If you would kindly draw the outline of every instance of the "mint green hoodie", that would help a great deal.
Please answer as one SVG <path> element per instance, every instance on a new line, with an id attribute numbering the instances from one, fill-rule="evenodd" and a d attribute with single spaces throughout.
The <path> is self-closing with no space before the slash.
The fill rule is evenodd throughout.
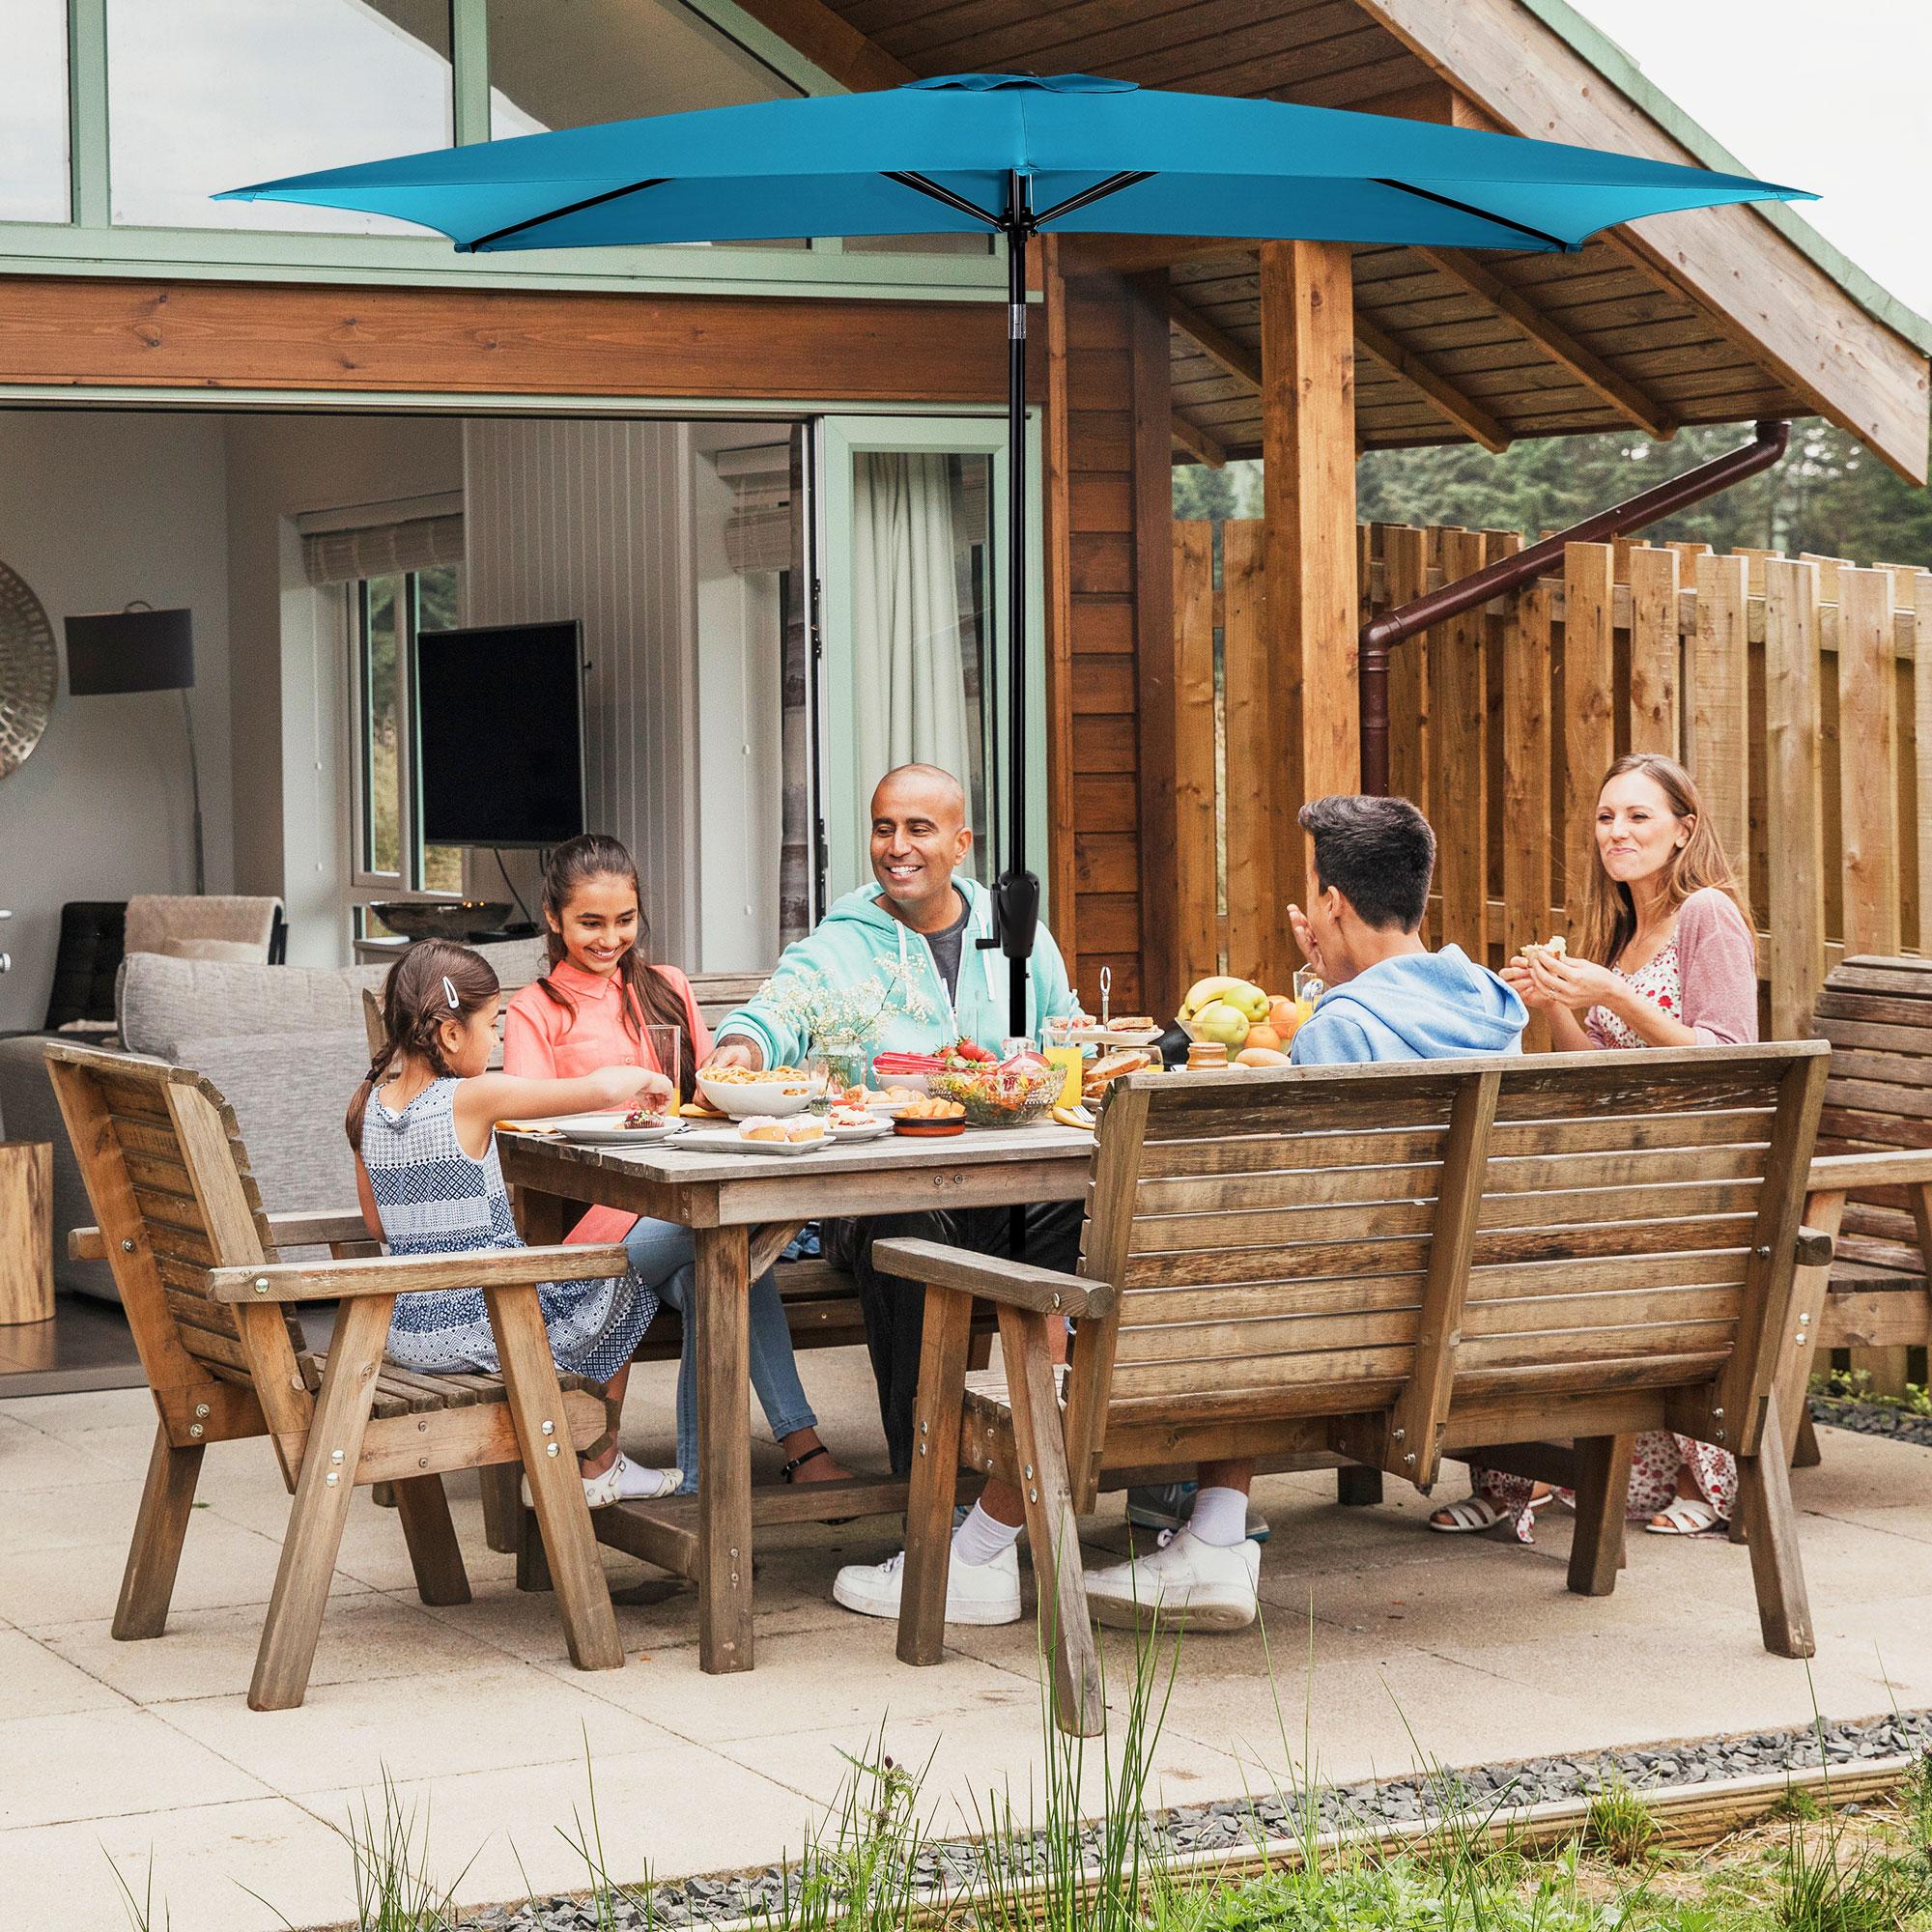
<path id="1" fill-rule="evenodd" d="M 837 986 L 857 983 L 882 966 L 892 969 L 905 960 L 909 983 L 923 992 L 933 1008 L 929 1021 L 915 1021 L 895 1002 L 872 1043 L 874 1050 L 932 1051 L 963 1036 L 997 1051 L 1001 1038 L 1009 1036 L 1009 961 L 997 950 L 980 951 L 975 942 L 990 932 L 991 896 L 972 878 L 955 875 L 953 882 L 969 902 L 971 917 L 963 938 L 956 1003 L 950 1000 L 928 943 L 879 903 L 883 890 L 873 882 L 838 899 L 815 931 L 787 947 L 768 984 L 778 989 L 801 979 Z M 747 1037 L 760 1045 L 765 1065 L 801 1065 L 810 1045 L 761 994 L 721 1020 L 715 1037 Z M 1030 964 L 1028 1032 L 1037 1037 L 1041 1019 L 1065 1015 L 1074 1009 L 1066 972 L 1057 946 L 1042 923 Z"/>

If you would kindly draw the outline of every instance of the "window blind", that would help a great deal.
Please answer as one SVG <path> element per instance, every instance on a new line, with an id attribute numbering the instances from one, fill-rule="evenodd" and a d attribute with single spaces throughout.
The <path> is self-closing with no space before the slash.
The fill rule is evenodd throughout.
<path id="1" fill-rule="evenodd" d="M 464 563 L 464 519 L 460 512 L 404 519 L 394 522 L 304 534 L 301 541 L 304 571 L 309 584 L 318 586 Z"/>

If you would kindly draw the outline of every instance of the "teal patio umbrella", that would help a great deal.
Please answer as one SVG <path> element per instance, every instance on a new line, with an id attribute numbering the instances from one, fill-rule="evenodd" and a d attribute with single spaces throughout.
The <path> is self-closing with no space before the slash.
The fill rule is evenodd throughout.
<path id="1" fill-rule="evenodd" d="M 1027 865 L 1024 427 L 1027 245 L 1039 232 L 1192 234 L 1540 251 L 1575 250 L 1597 230 L 1655 213 L 1750 200 L 1811 197 L 1749 178 L 1519 137 L 1259 99 L 1165 92 L 1101 76 L 994 74 L 942 76 L 872 93 L 781 100 L 581 128 L 315 172 L 232 190 L 232 197 L 346 208 L 398 218 L 444 233 L 463 252 L 929 232 L 995 233 L 1006 237 L 1009 268 L 1009 846 L 995 893 L 995 942 L 1010 961 L 1012 1030 L 1025 1030 L 1025 979 L 1037 923 L 1038 882 Z"/>

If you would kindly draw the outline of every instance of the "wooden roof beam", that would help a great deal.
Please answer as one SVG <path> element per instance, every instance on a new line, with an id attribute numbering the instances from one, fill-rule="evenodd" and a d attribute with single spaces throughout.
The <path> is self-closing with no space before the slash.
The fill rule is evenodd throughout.
<path id="1" fill-rule="evenodd" d="M 1658 440 L 1670 440 L 1680 424 L 1664 406 L 1612 368 L 1487 266 L 1462 250 L 1423 246 L 1415 251 L 1441 272 L 1492 305 L 1512 322 L 1548 355 L 1630 422 Z"/>
<path id="2" fill-rule="evenodd" d="M 737 0 L 744 11 L 840 84 L 856 92 L 898 86 L 916 77 L 912 71 L 840 17 L 824 0 Z"/>
<path id="3" fill-rule="evenodd" d="M 1177 408 L 1171 412 L 1172 441 L 1194 459 L 1212 469 L 1223 469 L 1228 459 L 1226 448 L 1212 433 L 1187 416 Z"/>
<path id="4" fill-rule="evenodd" d="M 1506 448 L 1512 438 L 1507 430 L 1427 360 L 1399 342 L 1358 310 L 1353 321 L 1356 343 L 1422 394 L 1449 421 L 1493 454 Z M 1263 385 L 1260 351 L 1248 347 L 1187 303 L 1179 293 L 1171 290 L 1167 298 L 1170 321 L 1220 368 L 1259 391 Z"/>
<path id="5" fill-rule="evenodd" d="M 1062 271 L 1068 276 L 1101 273 L 1135 273 L 1184 262 L 1238 254 L 1253 254 L 1260 243 L 1251 238 L 1142 235 L 1065 234 L 1062 238 Z"/>

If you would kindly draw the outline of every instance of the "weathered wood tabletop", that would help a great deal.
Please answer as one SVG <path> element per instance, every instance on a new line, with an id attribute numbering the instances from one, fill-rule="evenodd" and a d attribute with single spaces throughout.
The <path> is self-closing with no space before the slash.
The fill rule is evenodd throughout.
<path id="1" fill-rule="evenodd" d="M 697 1497 L 614 1506 L 595 1513 L 600 1539 L 698 1583 L 701 1668 L 717 1674 L 753 1667 L 752 1564 L 753 1523 L 850 1515 L 863 1508 L 897 1507 L 903 1482 L 752 1490 L 748 1288 L 808 1221 L 822 1218 L 1049 1203 L 1085 1198 L 1094 1144 L 1093 1132 L 1040 1122 L 1021 1128 L 975 1129 L 938 1140 L 890 1134 L 865 1143 L 837 1143 L 798 1157 L 682 1148 L 676 1139 L 637 1149 L 576 1146 L 516 1133 L 497 1137 L 505 1179 L 514 1186 L 525 1238 L 532 1243 L 560 1240 L 587 1204 L 686 1225 L 694 1231 L 700 1480 Z"/>

